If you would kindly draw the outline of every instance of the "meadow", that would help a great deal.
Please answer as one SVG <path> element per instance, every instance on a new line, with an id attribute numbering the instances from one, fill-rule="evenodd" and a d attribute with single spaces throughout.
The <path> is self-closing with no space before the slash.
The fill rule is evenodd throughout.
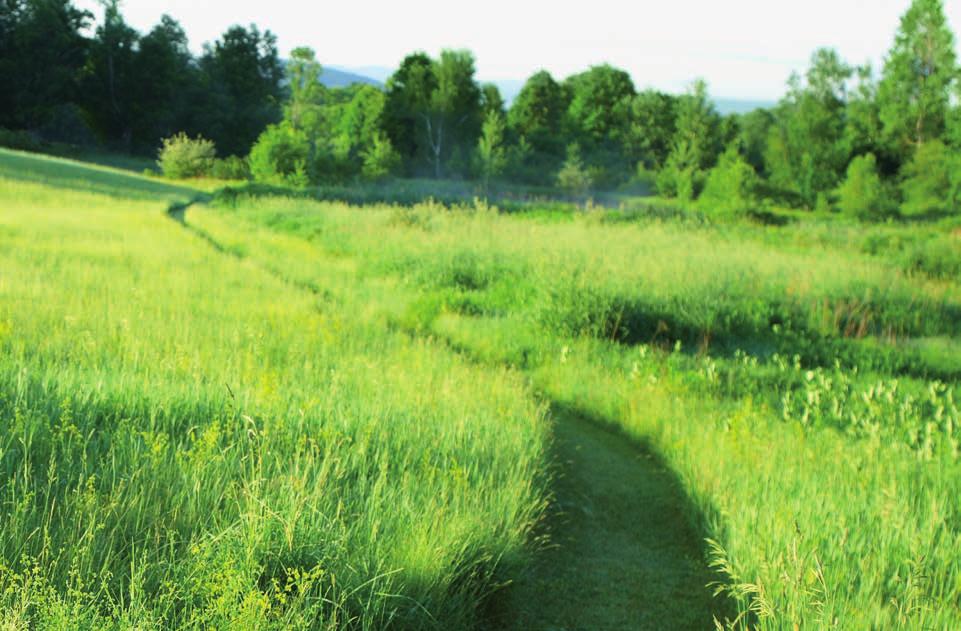
<path id="1" fill-rule="evenodd" d="M 957 220 L 863 224 L 836 215 L 783 213 L 778 221 L 705 217 L 644 202 L 616 210 L 520 205 L 507 213 L 487 203 L 355 204 L 208 182 L 171 183 L 104 168 L 4 151 L 0 153 L 0 573 L 0 620 L 9 628 L 512 628 L 953 629 L 961 625 L 961 493 L 959 379 L 961 372 L 961 239 Z"/>

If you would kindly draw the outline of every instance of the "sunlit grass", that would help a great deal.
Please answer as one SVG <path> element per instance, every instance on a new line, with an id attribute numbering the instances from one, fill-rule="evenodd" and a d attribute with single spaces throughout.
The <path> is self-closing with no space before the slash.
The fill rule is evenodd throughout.
<path id="1" fill-rule="evenodd" d="M 442 347 L 388 331 L 380 321 L 275 278 L 257 266 L 219 251 L 165 216 L 166 205 L 3 179 L 0 186 L 0 464 L 3 475 L 0 541 L 0 609 L 11 626 L 290 628 L 356 627 L 469 625 L 482 598 L 525 557 L 526 534 L 542 506 L 543 412 L 518 377 L 506 371 L 474 368 Z"/>
<path id="2" fill-rule="evenodd" d="M 298 246 L 269 248 L 259 233 L 243 254 L 309 286 L 330 266 L 352 269 L 355 278 L 377 277 L 394 289 L 381 304 L 386 317 L 405 330 L 433 335 L 490 364 L 526 366 L 536 388 L 553 401 L 605 421 L 654 446 L 680 476 L 697 510 L 689 517 L 711 541 L 720 592 L 734 599 L 742 614 L 731 626 L 769 628 L 954 628 L 961 620 L 961 555 L 958 385 L 925 381 L 925 373 L 958 375 L 958 363 L 943 356 L 957 341 L 958 285 L 906 274 L 898 267 L 830 243 L 782 250 L 767 244 L 761 228 L 729 226 L 694 228 L 656 222 L 609 226 L 587 218 L 561 224 L 498 216 L 485 211 L 379 207 L 358 209 L 296 200 L 254 199 L 226 208 L 218 217 L 198 211 L 192 222 L 225 238 L 265 227 L 304 239 Z M 617 318 L 644 327 L 641 335 L 617 335 Z"/>

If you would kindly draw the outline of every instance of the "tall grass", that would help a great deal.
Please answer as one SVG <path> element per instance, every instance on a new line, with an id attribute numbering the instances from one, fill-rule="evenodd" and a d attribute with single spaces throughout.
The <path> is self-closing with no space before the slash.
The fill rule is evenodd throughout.
<path id="1" fill-rule="evenodd" d="M 438 344 L 409 338 L 358 308 L 361 300 L 340 302 L 279 280 L 256 265 L 219 250 L 165 216 L 165 204 L 43 185 L 18 178 L 0 180 L 0 542 L 0 619 L 9 628 L 464 628 L 473 624 L 481 602 L 524 561 L 526 538 L 543 505 L 542 454 L 547 432 L 543 411 L 518 374 L 474 367 Z"/>
<path id="2" fill-rule="evenodd" d="M 452 212 L 437 208 L 350 207 L 280 199 L 254 199 L 225 206 L 219 214 L 197 210 L 188 221 L 230 243 L 232 233 L 245 255 L 306 286 L 334 270 L 383 288 L 372 300 L 399 329 L 440 337 L 483 362 L 526 366 L 535 387 L 551 400 L 603 420 L 654 446 L 679 475 L 697 510 L 688 517 L 712 543 L 710 562 L 719 571 L 718 592 L 735 600 L 740 615 L 718 623 L 737 628 L 953 628 L 961 624 L 961 471 L 958 461 L 957 361 L 931 362 L 931 353 L 914 353 L 918 345 L 951 348 L 958 336 L 958 285 L 909 275 L 895 262 L 881 262 L 839 242 L 779 247 L 777 229 L 742 225 L 712 227 L 659 221 L 613 225 L 587 216 L 563 224 L 500 216 L 482 208 Z M 931 379 L 946 374 L 947 384 Z"/>

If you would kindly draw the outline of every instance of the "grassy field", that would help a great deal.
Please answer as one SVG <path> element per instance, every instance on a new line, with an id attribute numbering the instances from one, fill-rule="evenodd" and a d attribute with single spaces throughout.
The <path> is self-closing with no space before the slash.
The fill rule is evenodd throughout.
<path id="1" fill-rule="evenodd" d="M 216 183 L 174 184 L 68 162 L 0 151 L 0 522 L 0 621 L 12 628 L 565 628 L 953 629 L 961 625 L 961 481 L 958 386 L 961 369 L 961 240 L 957 223 L 860 226 L 830 217 L 793 218 L 782 226 L 713 222 L 647 210 L 498 212 L 482 203 L 451 209 L 436 204 L 351 206 L 274 194 L 218 193 Z M 165 210 L 193 201 L 179 223 Z"/>

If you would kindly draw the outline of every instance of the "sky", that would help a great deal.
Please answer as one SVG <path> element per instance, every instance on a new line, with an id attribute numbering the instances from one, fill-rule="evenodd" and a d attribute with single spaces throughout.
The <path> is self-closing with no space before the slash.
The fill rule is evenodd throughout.
<path id="1" fill-rule="evenodd" d="M 311 2 L 292 0 L 126 0 L 121 4 L 128 23 L 145 32 L 166 12 L 183 24 L 194 50 L 199 51 L 204 42 L 213 41 L 231 25 L 253 23 L 276 34 L 281 55 L 300 45 L 312 46 L 320 63 L 349 68 L 376 66 L 396 67 L 407 53 L 421 49 L 433 55 L 445 48 L 466 48 L 475 52 L 478 80 L 524 79 L 542 68 L 561 78 L 605 61 L 629 71 L 639 88 L 652 87 L 671 92 L 682 92 L 697 76 L 708 80 L 712 94 L 725 98 L 773 100 L 781 96 L 791 71 L 803 71 L 812 52 L 820 46 L 833 46 L 851 63 L 873 62 L 879 68 L 910 0 L 602 0 L 572 2 L 561 0 L 489 0 L 471 3 L 442 0 Z M 956 34 L 961 28 L 961 0 L 944 0 L 948 21 Z M 78 0 L 75 4 L 101 14 L 95 0 Z"/>

